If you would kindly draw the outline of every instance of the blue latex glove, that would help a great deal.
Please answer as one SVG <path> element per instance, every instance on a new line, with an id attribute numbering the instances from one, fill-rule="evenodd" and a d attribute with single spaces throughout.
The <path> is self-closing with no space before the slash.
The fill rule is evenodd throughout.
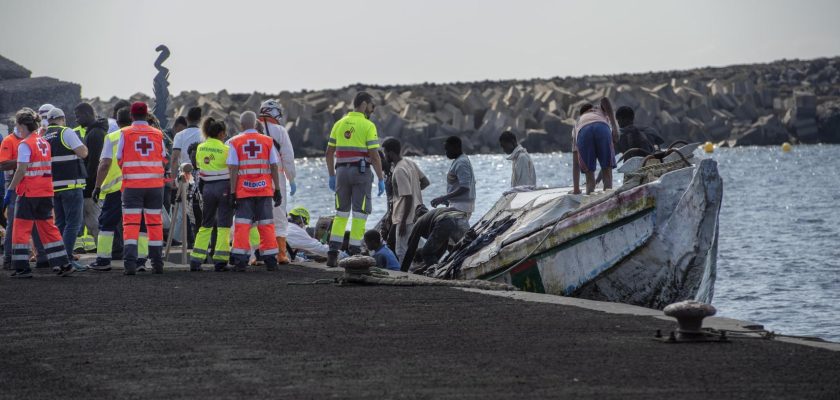
<path id="1" fill-rule="evenodd" d="M 385 191 L 385 185 L 384 180 L 379 180 L 378 183 L 378 196 L 381 197 Z"/>
<path id="2" fill-rule="evenodd" d="M 329 180 L 328 185 L 330 190 L 334 192 L 335 192 L 336 188 L 336 176 L 329 176 Z"/>
<path id="3" fill-rule="evenodd" d="M 289 194 L 290 196 L 294 196 L 296 192 L 296 183 L 293 181 L 291 181 L 290 184 L 290 190 Z"/>
<path id="4" fill-rule="evenodd" d="M 14 191 L 10 189 L 6 191 L 3 201 L 3 206 L 6 207 L 10 204 L 11 198 L 12 195 Z"/>

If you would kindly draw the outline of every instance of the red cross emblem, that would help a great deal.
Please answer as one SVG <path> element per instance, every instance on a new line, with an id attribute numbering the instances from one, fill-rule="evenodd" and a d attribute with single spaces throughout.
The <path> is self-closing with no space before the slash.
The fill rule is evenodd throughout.
<path id="1" fill-rule="evenodd" d="M 42 140 L 38 140 L 36 143 L 42 155 L 42 156 L 46 157 L 50 148 L 49 144 L 48 144 Z"/>
<path id="2" fill-rule="evenodd" d="M 147 136 L 141 136 L 139 140 L 136 141 L 134 147 L 136 151 L 140 153 L 144 157 L 149 155 L 154 148 L 154 143 L 150 141 Z"/>
<path id="3" fill-rule="evenodd" d="M 258 144 L 256 140 L 252 139 L 246 142 L 246 146 L 243 147 L 243 151 L 248 154 L 248 158 L 255 159 L 262 151 L 262 145 Z"/>

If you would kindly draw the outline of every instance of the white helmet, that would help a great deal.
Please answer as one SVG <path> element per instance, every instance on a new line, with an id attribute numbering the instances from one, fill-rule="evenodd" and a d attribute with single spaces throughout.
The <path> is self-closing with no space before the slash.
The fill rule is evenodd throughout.
<path id="1" fill-rule="evenodd" d="M 284 111 L 282 105 L 277 100 L 273 99 L 269 99 L 262 103 L 259 111 L 259 115 L 264 116 L 268 116 L 277 120 L 282 119 L 284 115 Z"/>

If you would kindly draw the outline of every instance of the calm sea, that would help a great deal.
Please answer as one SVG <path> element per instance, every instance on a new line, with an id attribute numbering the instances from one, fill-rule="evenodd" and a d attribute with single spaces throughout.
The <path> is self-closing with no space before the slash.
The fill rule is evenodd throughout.
<path id="1" fill-rule="evenodd" d="M 710 155 L 700 155 L 717 159 L 724 182 L 724 201 L 721 213 L 718 270 L 714 302 L 720 316 L 747 320 L 763 324 L 767 329 L 786 334 L 818 336 L 829 340 L 840 341 L 840 146 L 834 145 L 796 146 L 789 154 L 776 147 L 719 149 Z M 324 159 L 298 159 L 298 194 L 290 199 L 290 206 L 307 205 L 314 217 L 332 214 L 333 199 L 327 187 Z M 477 179 L 477 203 L 472 223 L 489 209 L 509 185 L 510 164 L 502 155 L 471 155 Z M 533 154 L 539 185 L 571 186 L 570 153 Z M 445 174 L 450 163 L 444 156 L 413 157 L 433 184 L 422 193 L 426 203 L 445 192 Z M 374 199 L 370 227 L 378 221 L 385 209 L 384 197 Z"/>

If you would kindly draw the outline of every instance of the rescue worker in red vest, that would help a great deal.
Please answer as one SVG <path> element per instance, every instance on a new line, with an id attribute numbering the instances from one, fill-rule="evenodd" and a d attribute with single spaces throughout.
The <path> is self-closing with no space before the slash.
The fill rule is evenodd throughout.
<path id="1" fill-rule="evenodd" d="M 229 147 L 227 162 L 230 174 L 230 202 L 235 211 L 233 248 L 231 253 L 235 266 L 234 271 L 244 272 L 250 255 L 249 231 L 252 225 L 256 225 L 260 236 L 260 254 L 265 263 L 267 270 L 272 271 L 276 270 L 278 249 L 275 236 L 272 205 L 277 208 L 283 199 L 279 189 L 279 156 L 270 137 L 259 133 L 256 129 L 257 117 L 254 112 L 246 111 L 240 115 L 240 126 L 243 132 L 226 141 Z"/>
<path id="2" fill-rule="evenodd" d="M 116 155 L 123 177 L 122 187 L 124 258 L 125 275 L 135 275 L 137 270 L 138 245 L 141 223 L 144 219 L 148 232 L 148 254 L 155 274 L 163 273 L 162 247 L 163 243 L 162 214 L 164 175 L 164 165 L 166 161 L 166 150 L 163 144 L 163 135 L 161 131 L 150 126 L 146 121 L 148 114 L 148 108 L 145 102 L 136 102 L 131 105 L 130 111 L 133 122 L 131 126 L 122 129 L 122 134 L 119 140 Z"/>
<path id="3" fill-rule="evenodd" d="M 371 203 L 371 185 L 373 181 L 372 169 L 378 179 L 378 196 L 382 195 L 385 190 L 383 170 L 378 150 L 380 146 L 376 126 L 369 119 L 375 108 L 372 95 L 366 92 L 358 92 L 354 99 L 354 110 L 335 123 L 332 129 L 326 151 L 326 161 L 329 177 L 329 188 L 335 192 L 336 213 L 331 230 L 327 265 L 332 267 L 337 266 L 339 251 L 343 243 L 347 223 L 352 213 L 349 247 L 349 254 L 358 254 L 365 231 L 366 221 L 372 210 Z"/>
<path id="4" fill-rule="evenodd" d="M 14 278 L 32 278 L 32 273 L 29 264 L 29 243 L 34 225 L 43 243 L 50 265 L 57 268 L 58 276 L 67 276 L 73 273 L 74 269 L 70 263 L 61 235 L 53 220 L 53 189 L 51 171 L 51 155 L 49 143 L 36 133 L 39 128 L 36 118 L 26 110 L 20 110 L 15 117 L 17 127 L 23 138 L 18 149 L 18 166 L 10 184 L 10 189 L 14 189 L 18 197 L 15 212 L 15 220 L 12 243 L 12 259 L 15 269 Z"/>
<path id="5" fill-rule="evenodd" d="M 80 266 L 72 260 L 72 253 L 76 240 L 76 236 L 82 227 L 84 202 L 83 195 L 86 179 L 86 169 L 82 159 L 88 156 L 88 150 L 74 130 L 65 126 L 65 114 L 60 108 L 54 107 L 47 113 L 48 123 L 46 130 L 42 136 L 50 145 L 52 160 L 52 182 L 54 193 L 54 207 L 56 224 L 60 231 L 71 262 L 77 270 L 82 270 Z"/>

